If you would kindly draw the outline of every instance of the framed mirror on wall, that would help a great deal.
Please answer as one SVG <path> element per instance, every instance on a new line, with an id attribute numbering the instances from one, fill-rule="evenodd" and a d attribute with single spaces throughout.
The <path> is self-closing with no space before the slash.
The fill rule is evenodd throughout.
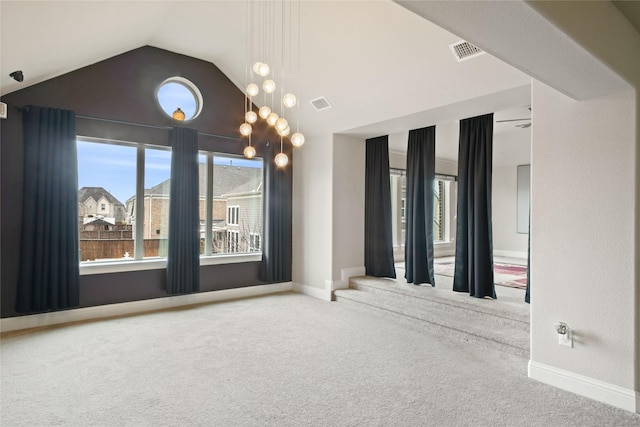
<path id="1" fill-rule="evenodd" d="M 530 165 L 518 165 L 517 168 L 517 233 L 522 234 L 528 234 L 529 230 L 530 200 Z"/>

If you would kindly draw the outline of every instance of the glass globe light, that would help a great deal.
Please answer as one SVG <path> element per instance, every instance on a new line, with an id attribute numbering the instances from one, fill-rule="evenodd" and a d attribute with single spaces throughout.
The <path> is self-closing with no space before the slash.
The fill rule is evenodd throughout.
<path id="1" fill-rule="evenodd" d="M 181 121 L 184 121 L 185 119 L 185 113 L 179 108 L 177 108 L 173 113 L 172 115 L 173 119 Z"/>
<path id="2" fill-rule="evenodd" d="M 258 65 L 258 69 L 257 74 L 263 77 L 269 75 L 270 71 L 270 67 L 265 63 L 261 63 Z"/>
<path id="3" fill-rule="evenodd" d="M 260 65 L 264 64 L 263 63 L 258 61 L 253 64 L 252 69 L 255 74 L 259 74 Z"/>
<path id="4" fill-rule="evenodd" d="M 277 129 L 277 132 L 279 136 L 285 137 L 289 135 L 290 131 L 290 127 L 288 125 L 285 129 L 281 130 Z"/>
<path id="5" fill-rule="evenodd" d="M 274 126 L 279 118 L 278 114 L 274 112 L 271 112 L 267 117 L 267 119 L 266 120 L 269 125 Z"/>
<path id="6" fill-rule="evenodd" d="M 289 127 L 288 122 L 284 117 L 279 117 L 281 118 L 278 118 L 275 124 L 276 129 L 280 131 L 285 129 L 285 128 Z"/>
<path id="7" fill-rule="evenodd" d="M 292 93 L 288 93 L 283 96 L 283 105 L 288 108 L 291 108 L 295 106 L 297 101 L 295 95 L 291 94 Z"/>
<path id="8" fill-rule="evenodd" d="M 275 158 L 275 162 L 278 167 L 282 167 L 286 166 L 288 162 L 288 158 L 287 155 L 281 152 L 282 153 L 277 154 Z"/>
<path id="9" fill-rule="evenodd" d="M 292 135 L 290 139 L 293 146 L 295 147 L 299 147 L 303 145 L 305 141 L 305 136 L 301 133 L 297 132 Z"/>
<path id="10" fill-rule="evenodd" d="M 252 131 L 252 127 L 251 125 L 247 123 L 243 123 L 239 128 L 240 132 L 243 136 L 247 136 L 251 135 Z"/>
<path id="11" fill-rule="evenodd" d="M 251 110 L 249 111 L 247 111 L 245 115 L 245 119 L 247 123 L 252 124 L 256 122 L 257 120 L 257 113 Z"/>
<path id="12" fill-rule="evenodd" d="M 271 111 L 270 107 L 266 106 L 262 106 L 259 110 L 258 115 L 263 119 L 267 119 L 267 118 L 271 112 Z"/>
<path id="13" fill-rule="evenodd" d="M 254 147 L 249 145 L 245 147 L 243 151 L 245 157 L 249 159 L 251 159 L 255 157 L 256 153 L 256 151 Z"/>
<path id="14" fill-rule="evenodd" d="M 259 89 L 258 85 L 254 83 L 250 83 L 247 87 L 246 89 L 247 93 L 250 97 L 254 97 L 259 94 Z"/>
<path id="15" fill-rule="evenodd" d="M 274 92 L 276 88 L 276 85 L 274 81 L 269 79 L 268 79 L 264 81 L 262 85 L 263 89 L 266 93 L 270 94 Z"/>

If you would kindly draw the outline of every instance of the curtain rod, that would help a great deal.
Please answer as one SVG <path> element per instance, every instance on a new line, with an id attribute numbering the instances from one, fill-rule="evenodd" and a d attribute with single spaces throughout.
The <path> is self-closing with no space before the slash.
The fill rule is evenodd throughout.
<path id="1" fill-rule="evenodd" d="M 123 121 L 119 120 L 102 118 L 90 116 L 82 115 L 76 115 L 76 119 L 77 118 L 100 121 L 111 123 L 128 125 L 149 128 L 161 130 L 168 130 L 173 128 L 169 126 L 165 126 L 151 125 L 132 122 Z M 236 141 L 242 141 L 242 139 L 223 135 L 215 134 L 210 133 L 198 132 L 198 135 L 211 137 L 231 140 Z"/>
<path id="2" fill-rule="evenodd" d="M 172 128 L 169 126 L 161 126 L 144 124 L 104 118 L 75 114 L 76 118 L 100 121 L 111 123 L 128 125 L 148 128 L 162 130 L 168 130 Z M 198 135 L 217 138 L 226 139 L 236 141 L 243 141 L 243 139 L 239 138 L 216 134 L 198 132 Z M 29 111 L 29 106 L 13 106 L 20 111 Z"/>

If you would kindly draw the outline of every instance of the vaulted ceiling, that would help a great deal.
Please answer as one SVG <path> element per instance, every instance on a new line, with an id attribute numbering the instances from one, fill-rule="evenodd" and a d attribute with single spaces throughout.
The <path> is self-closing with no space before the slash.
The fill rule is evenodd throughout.
<path id="1" fill-rule="evenodd" d="M 336 132 L 365 137 L 401 132 L 418 127 L 455 120 L 472 115 L 496 111 L 503 118 L 517 118 L 530 103 L 528 75 L 488 54 L 458 63 L 449 46 L 461 39 L 394 2 L 386 1 L 303 1 L 300 5 L 300 47 L 299 96 L 301 100 L 300 125 L 310 141 Z M 144 45 L 150 45 L 213 62 L 241 89 L 245 87 L 247 48 L 246 27 L 247 3 L 242 1 L 84 1 L 2 1 L 0 5 L 1 21 L 1 52 L 0 77 L 1 93 L 5 94 Z M 308 101 L 325 96 L 333 108 L 317 112 Z M 15 70 L 24 71 L 24 82 L 18 83 L 8 75 Z M 512 123 L 498 129 L 513 131 Z"/>

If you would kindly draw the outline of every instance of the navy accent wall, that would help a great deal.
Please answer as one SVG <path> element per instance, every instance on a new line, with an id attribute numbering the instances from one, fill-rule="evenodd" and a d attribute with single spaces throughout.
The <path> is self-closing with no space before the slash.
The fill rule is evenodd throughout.
<path id="1" fill-rule="evenodd" d="M 77 115 L 148 125 L 149 127 L 78 118 L 76 125 L 77 135 L 163 145 L 168 145 L 168 128 L 177 124 L 174 120 L 166 116 L 156 101 L 156 93 L 161 83 L 168 78 L 178 76 L 188 79 L 198 87 L 203 97 L 203 109 L 198 117 L 184 124 L 189 127 L 198 129 L 200 133 L 220 135 L 224 137 L 199 136 L 199 149 L 241 155 L 247 140 L 226 139 L 239 137 L 238 127 L 243 121 L 243 94 L 214 64 L 149 46 L 145 46 L 6 95 L 1 100 L 9 105 L 8 118 L 1 122 L 0 158 L 1 186 L 1 234 L 0 283 L 1 317 L 18 316 L 14 308 L 19 264 L 22 199 L 30 196 L 22 191 L 23 166 L 21 113 L 14 106 L 34 105 L 74 110 Z M 165 269 L 80 276 L 80 306 L 84 307 L 155 298 L 166 297 Z M 266 284 L 259 279 L 260 262 L 206 266 L 201 267 L 201 292 Z M 262 156 L 265 141 L 277 142 L 280 138 L 264 126 L 255 125 L 253 139 L 258 156 Z M 285 144 L 285 150 L 291 160 L 292 154 L 289 144 Z"/>

